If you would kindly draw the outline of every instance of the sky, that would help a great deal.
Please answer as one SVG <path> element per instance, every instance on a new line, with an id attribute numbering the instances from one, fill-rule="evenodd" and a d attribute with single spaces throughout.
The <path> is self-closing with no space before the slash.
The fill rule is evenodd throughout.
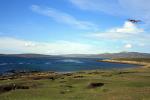
<path id="1" fill-rule="evenodd" d="M 31 53 L 46 54 L 52 55 L 67 54 L 88 54 L 111 53 L 115 53 L 124 51 L 129 52 L 139 52 L 150 53 L 150 5 L 149 7 L 150 1 L 148 0 L 0 0 L 0 53 L 5 54 Z M 128 21 L 129 18 L 134 19 L 141 20 L 142 22 L 136 24 Z"/>

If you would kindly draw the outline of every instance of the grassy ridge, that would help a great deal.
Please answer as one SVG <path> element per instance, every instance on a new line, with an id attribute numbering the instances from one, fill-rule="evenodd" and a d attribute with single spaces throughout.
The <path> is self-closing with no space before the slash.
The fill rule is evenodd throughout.
<path id="1" fill-rule="evenodd" d="M 144 62 L 150 63 L 150 58 L 118 58 L 113 60 L 127 61 L 131 61 Z"/>

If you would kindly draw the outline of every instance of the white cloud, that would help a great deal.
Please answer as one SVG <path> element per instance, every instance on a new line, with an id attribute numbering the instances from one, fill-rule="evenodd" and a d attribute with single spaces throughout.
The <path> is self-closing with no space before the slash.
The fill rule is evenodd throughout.
<path id="1" fill-rule="evenodd" d="M 123 47 L 128 49 L 132 48 L 132 44 L 127 44 Z"/>
<path id="2" fill-rule="evenodd" d="M 126 10 L 127 10 L 128 13 L 132 15 L 139 16 L 144 18 L 145 16 L 145 19 L 147 15 L 147 18 L 150 14 L 149 9 L 150 11 L 150 5 L 149 7 L 150 1 L 148 0 L 118 0 L 118 2 L 123 9 Z M 141 14 L 143 15 L 140 15 Z"/>
<path id="3" fill-rule="evenodd" d="M 145 31 L 144 30 L 139 28 L 136 28 L 138 27 L 134 24 L 130 22 L 126 21 L 123 26 L 124 27 L 118 28 L 114 28 L 109 31 L 110 32 L 124 33 L 135 34 L 141 33 Z"/>
<path id="4" fill-rule="evenodd" d="M 109 1 L 105 0 L 69 0 L 70 2 L 81 9 L 85 10 L 96 11 L 101 11 L 106 13 L 113 14 L 113 15 L 118 14 L 118 11 L 121 10 L 117 8 L 121 8 L 117 5 L 116 4 L 116 0 L 114 1 L 115 0 L 110 1 L 110 0 Z"/>
<path id="5" fill-rule="evenodd" d="M 125 22 L 125 24 L 121 27 L 115 27 L 107 30 L 103 32 L 99 32 L 93 33 L 88 34 L 88 37 L 96 39 L 99 39 L 99 41 L 104 41 L 116 43 L 113 45 L 118 45 L 124 43 L 130 43 L 136 47 L 149 48 L 150 44 L 150 33 L 146 31 L 149 30 L 150 24 L 150 8 L 149 3 L 150 5 L 150 0 L 67 0 L 70 2 L 76 7 L 82 10 L 88 11 L 92 11 L 96 13 L 102 12 L 109 15 L 122 17 L 127 19 L 128 18 L 142 20 L 143 22 L 142 21 L 143 28 L 140 28 L 138 27 L 134 24 L 129 22 Z"/>
<path id="6" fill-rule="evenodd" d="M 47 8 L 41 7 L 37 5 L 32 5 L 31 7 L 32 11 L 33 11 L 42 15 L 48 16 L 49 17 L 58 22 L 66 24 L 76 28 L 90 30 L 88 29 L 96 30 L 98 29 L 96 24 L 92 23 L 88 21 L 85 21 L 79 20 L 67 13 L 62 12 L 57 10 L 53 8 Z"/>
<path id="7" fill-rule="evenodd" d="M 70 2 L 79 8 L 85 10 L 94 11 L 98 11 L 113 15 L 115 15 L 116 17 L 116 15 L 129 17 L 143 20 L 145 24 L 146 23 L 149 27 L 150 25 L 150 8 L 149 3 L 150 5 L 150 0 L 69 0 Z"/>
<path id="8" fill-rule="evenodd" d="M 101 39 L 111 39 L 115 40 L 122 39 L 137 38 L 138 37 L 139 39 L 139 36 L 143 35 L 144 31 L 143 29 L 139 28 L 134 24 L 130 22 L 127 21 L 127 23 L 126 21 L 122 27 L 118 27 L 107 30 L 106 32 L 102 32 L 90 34 L 91 37 L 93 37 Z"/>
<path id="9" fill-rule="evenodd" d="M 107 41 L 115 43 L 114 44 L 114 45 L 123 44 L 121 43 L 126 43 L 127 45 L 123 47 L 128 48 L 132 48 L 132 44 L 133 45 L 137 47 L 146 47 L 150 46 L 150 34 L 145 32 L 144 29 L 137 27 L 136 24 L 134 24 L 130 22 L 125 22 L 123 26 L 121 27 L 117 27 L 107 30 L 104 32 L 91 33 L 87 35 L 86 34 L 86 38 L 88 36 L 90 38 L 97 39 L 101 41 Z M 130 42 L 130 46 L 129 44 Z"/>
<path id="10" fill-rule="evenodd" d="M 32 47 L 36 46 L 36 44 L 32 42 L 26 42 L 24 45 L 27 47 Z"/>
<path id="11" fill-rule="evenodd" d="M 67 41 L 58 41 L 49 43 L 45 42 L 41 42 L 31 41 L 23 40 L 14 38 L 6 37 L 0 37 L 0 53 L 9 53 L 7 52 L 12 53 L 32 53 L 49 54 L 83 54 L 94 53 L 98 53 L 99 51 L 99 49 L 93 49 L 96 48 L 88 44 L 79 43 Z"/>

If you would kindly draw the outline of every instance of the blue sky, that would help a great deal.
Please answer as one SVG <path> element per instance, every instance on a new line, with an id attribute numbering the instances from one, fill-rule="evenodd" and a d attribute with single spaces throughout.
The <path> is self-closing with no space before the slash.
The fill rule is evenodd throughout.
<path id="1" fill-rule="evenodd" d="M 150 53 L 150 46 L 149 41 L 150 35 L 149 31 L 150 21 L 150 6 L 149 8 L 150 1 L 144 0 L 82 0 L 23 0 L 0 0 L 0 47 L 0 53 L 30 53 L 53 54 L 86 54 L 90 53 L 95 54 L 99 53 L 129 51 L 146 52 Z M 140 19 L 143 23 L 135 24 L 127 21 L 128 18 Z"/>

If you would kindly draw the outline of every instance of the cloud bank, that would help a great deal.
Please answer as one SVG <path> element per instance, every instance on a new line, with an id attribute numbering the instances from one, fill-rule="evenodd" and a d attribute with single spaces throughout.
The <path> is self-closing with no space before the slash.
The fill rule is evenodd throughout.
<path id="1" fill-rule="evenodd" d="M 109 29 L 104 32 L 91 33 L 87 35 L 88 37 L 101 40 L 102 41 L 112 41 L 112 42 L 114 41 L 119 43 L 121 42 L 126 44 L 128 44 L 123 47 L 127 48 L 132 48 L 133 45 L 130 44 L 133 44 L 137 46 L 150 46 L 149 44 L 150 42 L 150 34 L 144 31 L 144 29 L 138 27 L 134 24 L 130 22 L 126 21 L 122 27 L 116 27 Z"/>
<path id="2" fill-rule="evenodd" d="M 49 43 L 47 42 L 43 42 L 31 41 L 19 39 L 7 37 L 0 37 L 0 53 L 30 53 L 47 54 L 51 54 L 55 55 L 60 54 L 82 54 L 95 53 L 99 53 L 99 52 L 98 48 L 97 50 L 93 49 L 96 48 L 91 45 L 80 43 L 73 42 L 67 41 L 58 41 Z"/>
<path id="3" fill-rule="evenodd" d="M 89 35 L 96 38 L 105 39 L 112 39 L 113 40 L 122 39 L 137 38 L 142 38 L 144 35 L 144 30 L 141 28 L 139 28 L 134 24 L 130 22 L 126 21 L 122 27 L 117 27 L 110 29 L 108 29 L 108 30 L 104 32 L 94 33 L 93 33 Z"/>

